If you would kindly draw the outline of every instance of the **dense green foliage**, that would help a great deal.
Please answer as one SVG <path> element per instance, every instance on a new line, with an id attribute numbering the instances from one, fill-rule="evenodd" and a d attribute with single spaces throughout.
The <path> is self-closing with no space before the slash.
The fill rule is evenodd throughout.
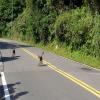
<path id="1" fill-rule="evenodd" d="M 4 33 L 5 28 L 6 30 L 7 24 L 7 23 L 11 23 L 11 21 L 12 21 L 19 16 L 17 15 L 22 12 L 24 7 L 25 7 L 25 1 L 23 0 L 14 0 L 13 2 L 10 0 L 0 0 L 0 34 Z M 13 4 L 13 12 L 12 9 L 12 2 Z"/>
<path id="2" fill-rule="evenodd" d="M 11 0 L 1 0 L 0 3 L 0 32 L 3 36 L 5 35 L 10 37 L 19 39 L 23 40 L 27 40 L 31 42 L 36 43 L 42 42 L 45 45 L 52 43 L 52 47 L 54 45 L 62 46 L 70 48 L 71 52 L 73 52 L 77 50 L 82 52 L 88 55 L 91 55 L 95 57 L 100 57 L 100 11 L 100 1 L 98 0 L 13 0 L 14 2 L 13 7 L 14 5 L 13 13 L 14 11 L 14 16 L 12 19 L 12 11 Z"/>

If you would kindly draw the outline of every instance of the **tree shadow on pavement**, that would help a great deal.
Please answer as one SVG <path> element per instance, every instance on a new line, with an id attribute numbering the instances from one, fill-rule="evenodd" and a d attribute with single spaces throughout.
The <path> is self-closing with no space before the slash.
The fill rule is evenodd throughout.
<path id="1" fill-rule="evenodd" d="M 100 73 L 100 71 L 94 69 L 90 67 L 85 67 L 81 68 L 81 70 L 89 73 L 89 72 L 92 73 Z"/>
<path id="2" fill-rule="evenodd" d="M 0 85 L 0 100 L 5 100 L 4 97 L 4 92 L 3 87 L 4 86 Z"/>
<path id="3" fill-rule="evenodd" d="M 0 49 L 11 49 L 15 48 L 16 50 L 16 48 L 27 47 L 33 47 L 29 45 L 25 45 L 16 43 L 6 42 L 1 42 L 0 40 Z"/>
<path id="4" fill-rule="evenodd" d="M 15 93 L 16 88 L 14 86 L 22 84 L 20 82 L 16 82 L 16 83 L 6 85 L 8 86 L 8 87 L 10 98 L 11 100 L 15 100 L 19 98 L 21 98 L 19 97 L 25 95 L 29 93 L 28 91 L 24 91 L 17 93 Z M 4 91 L 3 86 L 0 86 L 0 100 L 5 100 Z"/>
<path id="5" fill-rule="evenodd" d="M 2 57 L 2 59 L 0 59 L 0 61 L 6 62 L 9 61 L 16 60 L 21 56 L 16 56 L 14 57 Z"/>

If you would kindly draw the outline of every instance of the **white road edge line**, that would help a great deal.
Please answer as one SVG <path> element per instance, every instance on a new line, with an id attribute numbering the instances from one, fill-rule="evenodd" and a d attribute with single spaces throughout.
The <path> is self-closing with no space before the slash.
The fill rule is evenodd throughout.
<path id="1" fill-rule="evenodd" d="M 11 100 L 10 97 L 9 92 L 5 78 L 4 72 L 1 72 L 2 85 L 3 85 L 5 96 L 5 100 Z"/>

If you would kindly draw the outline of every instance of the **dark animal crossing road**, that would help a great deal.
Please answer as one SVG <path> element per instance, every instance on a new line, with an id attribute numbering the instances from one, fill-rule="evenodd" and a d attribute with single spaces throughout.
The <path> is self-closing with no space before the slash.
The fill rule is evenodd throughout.
<path id="1" fill-rule="evenodd" d="M 16 41 L 9 41 L 1 40 L 0 43 L 0 49 L 2 53 L 2 57 L 4 64 L 4 72 L 1 72 L 0 83 L 0 100 L 17 100 L 15 99 L 22 100 L 99 100 L 100 98 L 100 71 L 98 70 L 93 69 L 84 65 L 62 57 L 56 55 L 49 52 L 44 52 L 43 59 L 44 57 L 44 64 L 40 66 L 39 65 L 39 61 L 37 56 L 42 55 L 40 54 L 44 51 L 43 50 L 23 44 L 15 42 Z M 12 51 L 13 47 L 16 51 L 16 55 L 12 58 Z M 0 58 L 0 69 L 2 69 L 2 61 Z"/>

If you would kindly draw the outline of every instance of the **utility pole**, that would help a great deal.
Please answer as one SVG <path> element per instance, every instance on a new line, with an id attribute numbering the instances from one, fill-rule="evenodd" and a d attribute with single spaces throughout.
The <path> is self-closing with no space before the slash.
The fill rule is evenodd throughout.
<path id="1" fill-rule="evenodd" d="M 12 10 L 11 21 L 11 36 L 13 33 L 13 16 L 14 18 L 13 9 L 13 2 L 14 4 L 13 0 L 12 0 L 11 4 L 12 6 Z"/>
<path id="2" fill-rule="evenodd" d="M 0 49 L 0 61 L 1 59 L 0 66 L 0 71 L 3 72 L 4 72 L 4 63 L 2 53 Z M 2 68 L 1 69 L 1 67 L 2 67 Z"/>

